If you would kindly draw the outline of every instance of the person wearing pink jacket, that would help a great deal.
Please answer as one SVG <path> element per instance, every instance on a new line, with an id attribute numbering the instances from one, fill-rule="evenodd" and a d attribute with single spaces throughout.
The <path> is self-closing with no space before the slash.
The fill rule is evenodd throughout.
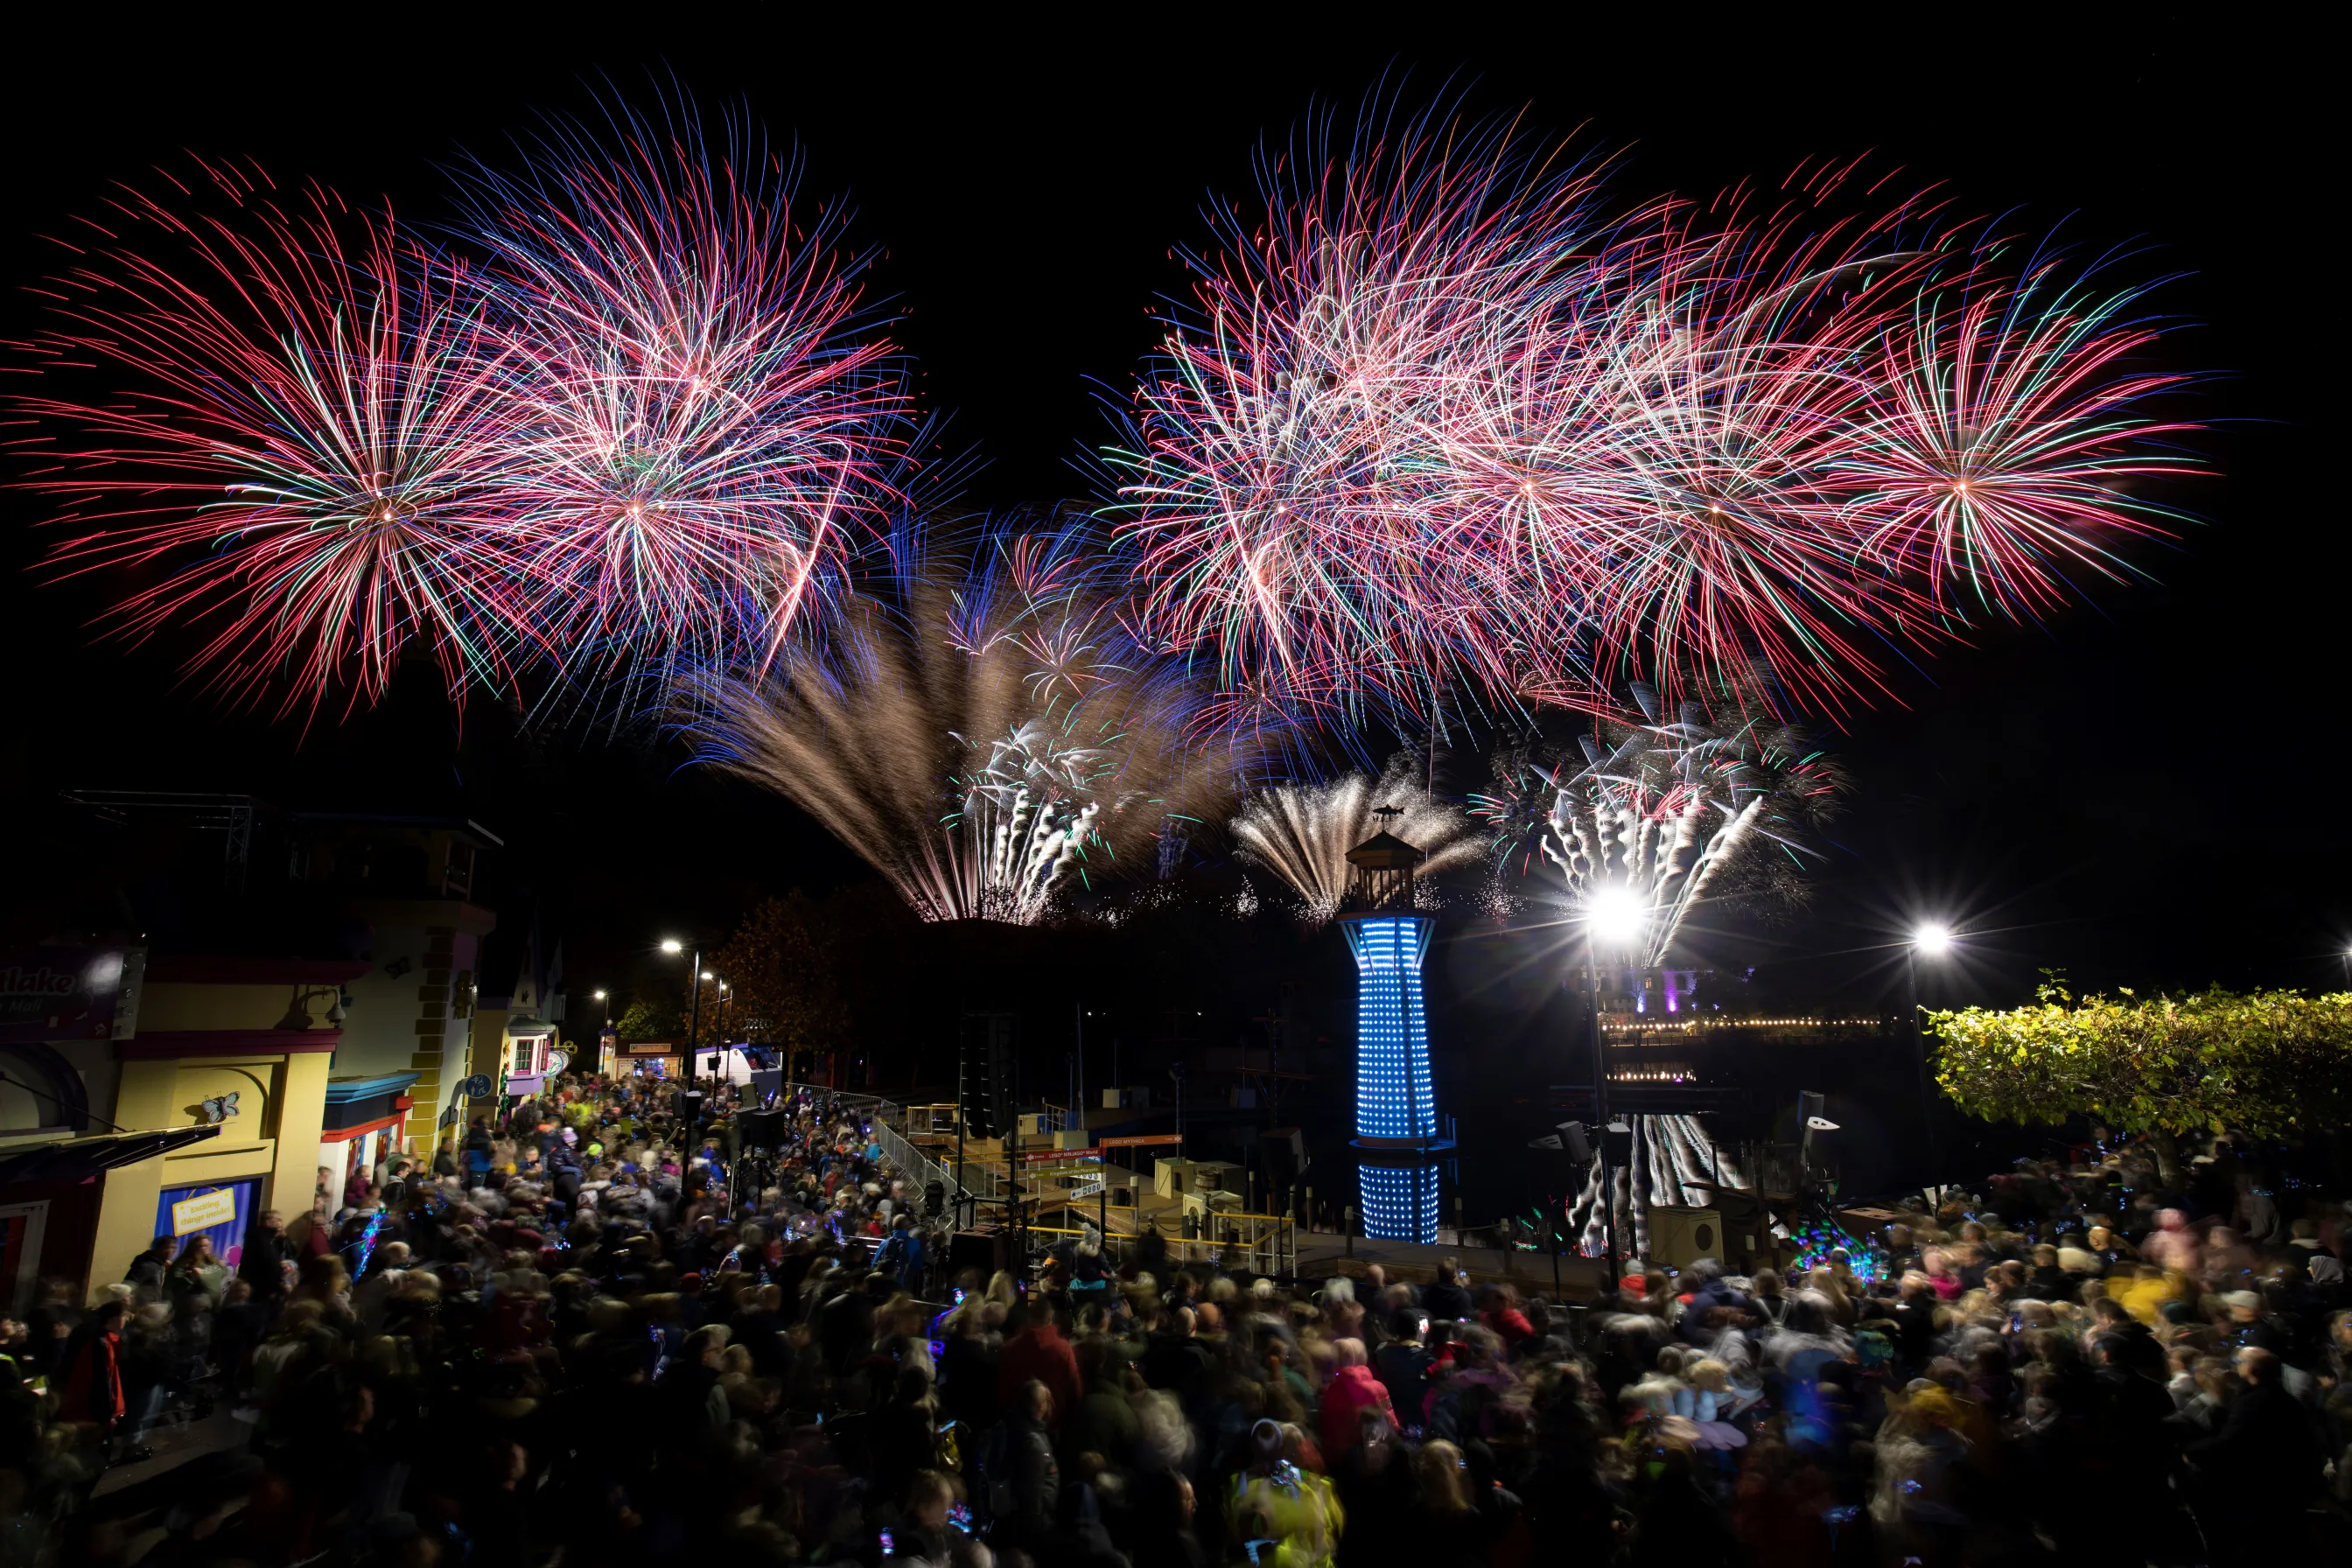
<path id="1" fill-rule="evenodd" d="M 1389 1392 L 1367 1364 L 1367 1351 L 1360 1339 L 1344 1338 L 1334 1342 L 1335 1368 L 1331 1380 L 1323 1391 L 1320 1406 L 1321 1448 L 1327 1468 L 1337 1464 L 1340 1456 L 1360 1439 L 1360 1413 L 1375 1409 L 1392 1429 L 1397 1426 Z"/>

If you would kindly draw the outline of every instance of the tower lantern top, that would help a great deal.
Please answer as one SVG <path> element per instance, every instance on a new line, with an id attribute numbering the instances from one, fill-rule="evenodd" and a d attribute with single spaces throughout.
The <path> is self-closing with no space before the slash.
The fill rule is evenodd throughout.
<path id="1" fill-rule="evenodd" d="M 1347 908 L 1356 911 L 1410 910 L 1414 907 L 1414 876 L 1424 856 L 1420 848 L 1383 829 L 1346 853 L 1346 858 L 1355 869 L 1350 880 Z M 1375 815 L 1386 817 L 1400 814 L 1397 807 L 1377 808 Z"/>

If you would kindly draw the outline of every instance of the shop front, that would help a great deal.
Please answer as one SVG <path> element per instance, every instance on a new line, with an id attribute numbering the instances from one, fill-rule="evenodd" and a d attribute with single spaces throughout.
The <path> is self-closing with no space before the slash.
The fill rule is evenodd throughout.
<path id="1" fill-rule="evenodd" d="M 218 1030 L 142 1033 L 116 1046 L 121 1066 L 115 1114 L 129 1126 L 210 1131 L 210 1136 L 107 1173 L 85 1289 L 113 1280 L 156 1235 L 211 1235 L 225 1261 L 259 1210 L 276 1209 L 290 1222 L 312 1209 L 319 1161 L 322 1096 L 337 1031 Z"/>
<path id="2" fill-rule="evenodd" d="M 685 1058 L 682 1042 L 660 1041 L 631 1041 L 618 1043 L 614 1055 L 614 1073 L 659 1079 L 677 1077 L 683 1070 Z"/>
<path id="3" fill-rule="evenodd" d="M 505 1047 L 503 1092 L 510 1100 L 529 1098 L 541 1092 L 552 1068 L 551 1059 L 555 1049 L 555 1026 L 538 1025 L 526 1027 L 510 1026 Z"/>
<path id="4" fill-rule="evenodd" d="M 228 1181 L 207 1181 L 162 1188 L 159 1197 L 153 1234 L 174 1236 L 184 1251 L 200 1236 L 209 1240 L 214 1255 L 233 1269 L 241 1261 L 243 1239 L 259 1206 L 261 1177 L 250 1176 Z"/>
<path id="5" fill-rule="evenodd" d="M 403 1128 L 413 1108 L 411 1093 L 421 1074 L 413 1071 L 370 1077 L 330 1078 L 327 1084 L 320 1150 L 320 1182 L 327 1195 L 327 1212 L 331 1215 L 377 1195 L 376 1167 L 401 1152 Z M 419 1158 L 429 1163 L 429 1153 Z"/>
<path id="6" fill-rule="evenodd" d="M 238 1254 L 247 1228 L 261 1212 L 275 1210 L 292 1226 L 318 1204 L 326 1090 L 349 1002 L 346 988 L 367 966 L 353 960 L 158 955 L 148 961 L 134 1025 L 111 1041 L 113 1089 L 110 1110 L 93 1109 L 137 1138 L 107 1162 L 83 1282 L 86 1292 L 120 1279 L 127 1266 L 157 1235 L 209 1236 L 225 1261 Z"/>

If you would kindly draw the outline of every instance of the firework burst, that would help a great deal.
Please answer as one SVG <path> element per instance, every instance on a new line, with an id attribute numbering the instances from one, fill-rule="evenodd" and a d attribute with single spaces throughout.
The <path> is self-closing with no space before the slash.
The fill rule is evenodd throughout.
<path id="1" fill-rule="evenodd" d="M 641 667 L 764 665 L 841 567 L 861 525 L 877 516 L 907 410 L 885 341 L 866 329 L 856 282 L 866 259 L 842 249 L 842 213 L 799 198 L 796 167 L 737 122 L 714 150 L 689 113 L 659 126 L 615 110 L 616 148 L 560 123 L 537 141 L 518 173 L 475 166 L 463 181 L 471 237 L 487 249 L 494 307 L 487 313 L 481 350 L 502 386 L 513 456 L 505 498 L 527 547 L 539 617 L 572 675 L 592 680 Z"/>
<path id="2" fill-rule="evenodd" d="M 1196 258 L 1202 330 L 1170 335 L 1162 373 L 1143 389 L 1137 448 L 1118 458 L 1128 469 L 1148 616 L 1176 644 L 1213 648 L 1228 682 L 1262 681 L 1307 701 L 1350 703 L 1372 692 L 1412 706 L 1451 662 L 1467 605 L 1452 595 L 1457 577 L 1417 570 L 1446 550 L 1446 529 L 1426 502 L 1448 482 L 1433 445 L 1466 344 L 1516 342 L 1521 315 L 1553 287 L 1580 233 L 1591 178 L 1533 164 L 1499 132 L 1457 137 L 1441 121 L 1374 129 L 1343 171 L 1317 146 L 1264 167 L 1273 217 L 1257 228 L 1226 207 L 1213 215 L 1224 246 L 1217 258 Z"/>
<path id="3" fill-rule="evenodd" d="M 236 704 L 277 702 L 279 712 L 377 700 L 408 652 L 429 656 L 456 698 L 471 683 L 507 684 L 520 652 L 509 618 L 516 559 L 501 515 L 498 396 L 472 347 L 479 305 L 463 267 L 415 247 L 393 224 L 315 190 L 286 205 L 257 171 L 205 165 L 201 185 L 177 185 L 173 202 L 126 192 L 100 237 L 54 288 L 58 323 L 34 345 L 48 374 L 128 374 L 132 391 L 98 402 L 47 396 L 24 400 L 32 414 L 80 427 L 89 439 L 37 452 L 54 460 L 30 481 L 63 502 L 59 521 L 78 531 L 51 559 L 68 574 L 126 566 L 158 576 L 110 611 L 115 626 L 135 638 L 185 626 L 202 637 L 190 673 Z M 212 200 L 223 210 L 184 216 Z"/>
<path id="4" fill-rule="evenodd" d="M 2168 444 L 2188 427 L 2147 412 L 2184 378 L 2139 365 L 2158 329 L 2136 314 L 2140 290 L 2103 293 L 2044 255 L 2011 277 L 2006 242 L 1963 227 L 1928 196 L 1883 203 L 1845 164 L 1802 171 L 1769 204 L 1735 195 L 1705 206 L 1664 200 L 1603 223 L 1595 184 L 1499 131 L 1429 122 L 1271 164 L 1262 179 L 1269 216 L 1255 227 L 1218 211 L 1219 251 L 1195 261 L 1195 308 L 1139 392 L 1133 447 L 1118 454 L 1145 617 L 1165 641 L 1308 701 L 1408 718 L 1482 707 L 1606 709 L 1608 692 L 1640 679 L 1670 699 L 1736 689 L 1780 711 L 1830 711 L 1884 695 L 1889 663 L 1987 620 L 2046 614 L 2092 577 L 2124 574 L 2114 542 L 2166 531 L 2173 515 L 2137 497 L 2145 481 L 2195 471 Z"/>

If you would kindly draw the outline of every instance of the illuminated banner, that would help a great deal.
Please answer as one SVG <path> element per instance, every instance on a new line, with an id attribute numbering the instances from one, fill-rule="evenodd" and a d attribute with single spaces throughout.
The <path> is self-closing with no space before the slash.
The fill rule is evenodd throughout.
<path id="1" fill-rule="evenodd" d="M 1180 1145 L 1183 1138 L 1180 1133 L 1109 1137 L 1098 1140 L 1098 1146 L 1104 1149 Z"/>
<path id="2" fill-rule="evenodd" d="M 0 955 L 0 1042 L 30 1042 L 110 1037 L 125 985 L 125 954 L 121 950 L 44 947 Z"/>

